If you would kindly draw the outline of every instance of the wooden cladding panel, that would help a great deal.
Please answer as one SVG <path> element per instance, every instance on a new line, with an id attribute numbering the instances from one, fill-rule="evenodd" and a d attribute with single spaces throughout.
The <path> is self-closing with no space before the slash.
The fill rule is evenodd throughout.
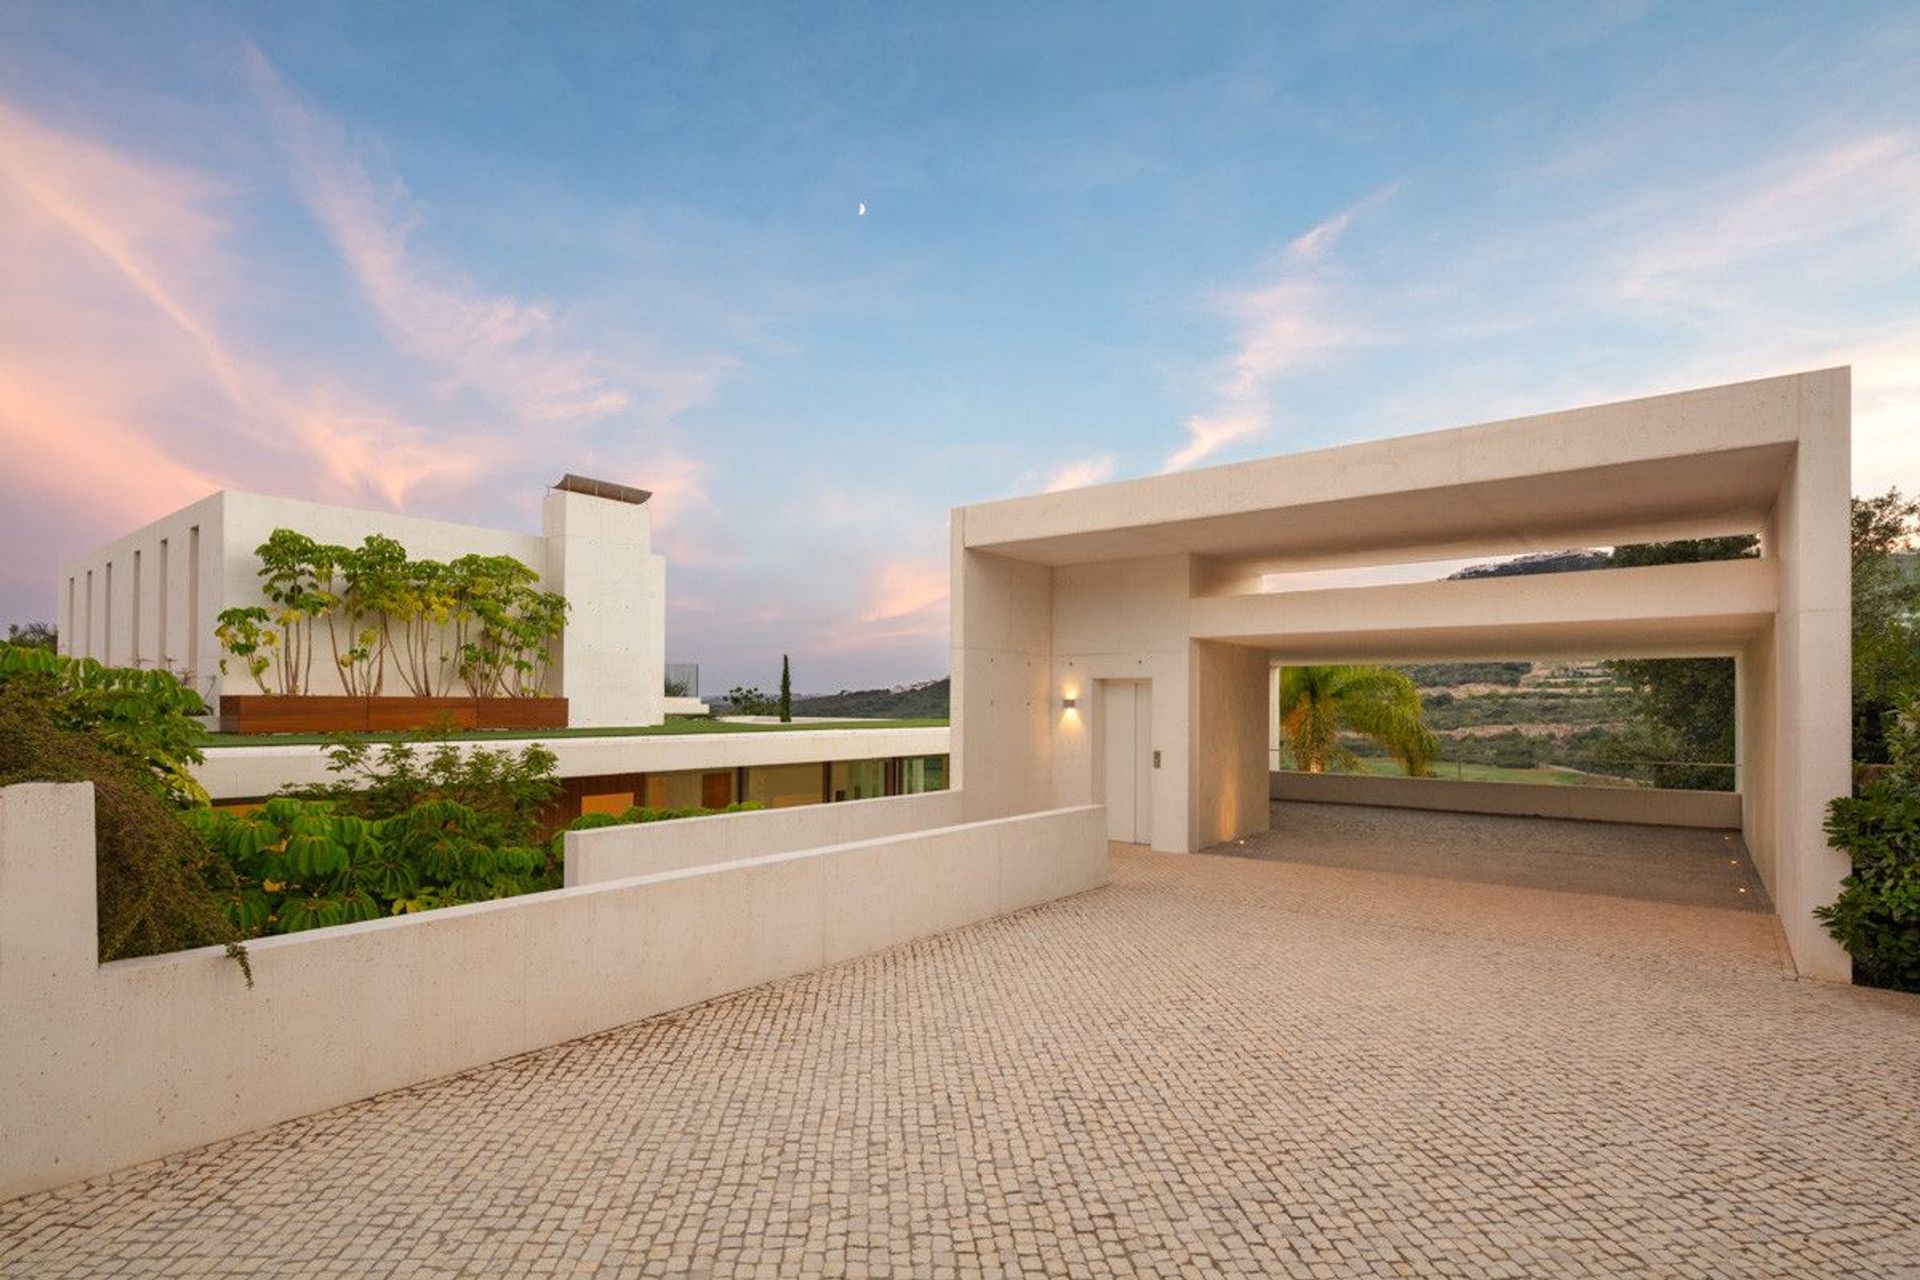
<path id="1" fill-rule="evenodd" d="M 226 733 L 253 734 L 394 731 L 451 727 L 461 729 L 538 729 L 567 727 L 569 707 L 565 698 L 433 698 L 398 696 L 360 697 L 325 695 L 288 697 L 276 695 L 224 695 L 220 700 L 219 730 Z"/>

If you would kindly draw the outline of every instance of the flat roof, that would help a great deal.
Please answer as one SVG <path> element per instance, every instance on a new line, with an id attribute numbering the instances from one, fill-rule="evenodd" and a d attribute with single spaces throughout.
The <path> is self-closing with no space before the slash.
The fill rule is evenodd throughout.
<path id="1" fill-rule="evenodd" d="M 556 490 L 582 494 L 635 505 L 645 504 L 651 498 L 651 491 L 613 482 L 567 473 L 551 487 Z"/>
<path id="2" fill-rule="evenodd" d="M 1770 512 L 1807 426 L 1811 398 L 1849 395 L 1850 371 L 1838 368 L 1751 381 L 959 508 L 954 515 L 965 548 L 1056 566 L 1178 553 L 1209 556 L 1270 571 L 1523 551 L 1754 531 Z"/>

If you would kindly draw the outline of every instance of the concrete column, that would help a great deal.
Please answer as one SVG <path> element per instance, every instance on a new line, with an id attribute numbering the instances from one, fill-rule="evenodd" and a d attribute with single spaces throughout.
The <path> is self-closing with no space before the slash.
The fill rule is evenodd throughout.
<path id="1" fill-rule="evenodd" d="M 1268 767 L 1270 663 L 1264 649 L 1218 642 L 1194 641 L 1191 646 L 1189 711 L 1193 728 L 1190 740 L 1188 846 L 1193 851 L 1269 828 Z"/>
<path id="2" fill-rule="evenodd" d="M 1828 845 L 1822 828 L 1828 803 L 1851 790 L 1850 371 L 1841 368 L 1799 379 L 1800 442 L 1763 536 L 1764 553 L 1779 559 L 1780 602 L 1773 631 L 1767 684 L 1771 695 L 1767 731 L 1771 764 L 1767 803 L 1774 863 L 1773 896 L 1797 966 L 1804 975 L 1841 982 L 1851 979 L 1851 961 L 1811 914 L 1815 907 L 1832 901 L 1850 865 L 1846 856 Z"/>
<path id="3" fill-rule="evenodd" d="M 963 820 L 972 822 L 1047 808 L 1050 788 L 1053 717 L 1061 713 L 1061 693 L 1051 681 L 1052 572 L 1048 567 L 965 550 L 961 511 L 954 512 L 951 603 L 953 644 L 951 670 L 953 784 L 963 792 Z"/>

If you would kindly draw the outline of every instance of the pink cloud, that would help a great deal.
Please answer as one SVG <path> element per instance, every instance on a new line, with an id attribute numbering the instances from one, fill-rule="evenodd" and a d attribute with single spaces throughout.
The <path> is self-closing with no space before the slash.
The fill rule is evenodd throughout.
<path id="1" fill-rule="evenodd" d="M 1164 474 L 1192 467 L 1230 446 L 1263 435 L 1272 424 L 1271 399 L 1279 379 L 1358 342 L 1359 332 L 1339 318 L 1340 306 L 1328 260 L 1355 219 L 1396 190 L 1390 186 L 1338 212 L 1291 240 L 1262 281 L 1221 298 L 1219 309 L 1232 323 L 1235 345 L 1213 381 L 1211 408 L 1185 418 L 1186 441 L 1168 456 L 1161 469 Z"/>
<path id="2" fill-rule="evenodd" d="M 1116 458 L 1109 453 L 1069 461 L 1062 464 L 1046 477 L 1043 491 L 1050 493 L 1085 487 L 1102 483 L 1110 479 L 1116 469 Z"/>
<path id="3" fill-rule="evenodd" d="M 871 571 L 863 587 L 860 610 L 853 623 L 830 626 L 816 650 L 827 653 L 900 647 L 947 637 L 950 578 L 944 558 L 911 559 L 890 559 Z"/>
<path id="4" fill-rule="evenodd" d="M 635 407 L 635 388 L 644 389 L 655 417 L 669 417 L 708 399 L 731 363 L 713 358 L 681 362 L 621 362 L 570 336 L 565 314 L 551 302 L 484 291 L 457 269 L 431 260 L 415 241 L 426 216 L 397 179 L 377 180 L 347 134 L 285 82 L 258 49 L 248 50 L 247 66 L 306 202 L 337 249 L 385 332 L 404 350 L 433 369 L 444 393 L 469 388 L 501 404 L 518 420 L 529 424 L 576 425 L 610 419 Z"/>
<path id="5" fill-rule="evenodd" d="M 12 548 L 0 578 L 9 599 L 31 599 L 60 560 L 220 487 L 250 488 L 308 498 L 402 508 L 427 500 L 437 513 L 459 514 L 498 489 L 491 506 L 532 514 L 530 486 L 594 464 L 603 447 L 576 429 L 621 420 L 620 441 L 640 459 L 630 478 L 656 491 L 656 519 L 672 531 L 705 502 L 705 463 L 673 439 L 669 416 L 709 396 L 727 362 L 713 357 L 677 362 L 636 357 L 631 343 L 618 359 L 567 341 L 562 313 L 548 304 L 479 293 L 452 269 L 422 266 L 411 232 L 420 215 L 399 194 L 383 191 L 323 118 L 276 81 L 282 130 L 302 146 L 301 181 L 381 325 L 428 367 L 419 384 L 371 383 L 356 367 L 297 372 L 315 359 L 304 349 L 293 363 L 263 347 L 259 266 L 246 255 L 234 184 L 66 131 L 0 101 L 0 243 L 6 244 L 8 304 L 0 312 L 0 533 Z M 498 420 L 477 422 L 443 392 L 469 386 L 501 409 Z M 575 443 L 556 464 L 556 430 Z"/>

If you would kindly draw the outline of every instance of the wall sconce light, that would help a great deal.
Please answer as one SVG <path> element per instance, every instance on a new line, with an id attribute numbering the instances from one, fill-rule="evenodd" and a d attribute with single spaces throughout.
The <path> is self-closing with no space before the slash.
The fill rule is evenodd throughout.
<path id="1" fill-rule="evenodd" d="M 1065 710 L 1074 710 L 1077 705 L 1077 698 L 1073 696 L 1067 696 L 1062 699 L 1062 708 Z"/>

